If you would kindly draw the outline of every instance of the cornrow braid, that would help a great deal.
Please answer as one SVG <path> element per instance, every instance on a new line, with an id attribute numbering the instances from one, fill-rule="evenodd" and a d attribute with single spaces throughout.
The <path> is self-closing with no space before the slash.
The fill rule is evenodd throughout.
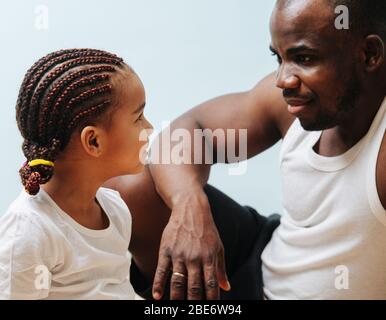
<path id="1" fill-rule="evenodd" d="M 95 64 L 102 64 L 100 63 L 112 64 L 110 63 L 116 64 L 117 60 L 109 58 L 103 57 L 87 57 L 85 58 L 77 58 L 73 60 L 63 64 L 53 70 L 52 69 L 52 63 L 49 69 L 47 70 L 51 70 L 45 78 L 40 84 L 33 94 L 29 103 L 32 109 L 38 107 L 40 101 L 41 96 L 47 88 L 47 86 L 51 83 L 56 79 L 72 68 L 82 65 Z M 28 121 L 30 126 L 34 124 L 39 116 L 39 112 L 34 113 L 30 113 L 28 117 Z M 47 110 L 40 111 L 45 114 Z M 32 135 L 36 134 L 36 132 L 33 132 Z M 44 70 L 45 66 L 42 66 L 43 70 Z"/>
<path id="2" fill-rule="evenodd" d="M 39 193 L 40 185 L 49 181 L 54 172 L 54 167 L 49 165 L 41 164 L 34 166 L 29 164 L 30 160 L 39 159 L 55 162 L 59 153 L 65 149 L 74 131 L 81 128 L 89 123 L 93 124 L 100 121 L 106 121 L 107 110 L 111 109 L 113 98 L 113 87 L 112 76 L 119 69 L 132 71 L 121 59 L 115 55 L 105 51 L 93 49 L 67 49 L 50 53 L 36 62 L 27 72 L 23 80 L 18 96 L 16 108 L 16 117 L 19 129 L 24 139 L 22 149 L 27 160 L 20 170 L 21 181 L 27 192 L 33 195 Z"/>
<path id="3" fill-rule="evenodd" d="M 68 50 L 61 50 L 50 54 L 44 57 L 35 63 L 30 69 L 27 73 L 25 77 L 20 91 L 17 105 L 21 106 L 20 107 L 20 113 L 17 113 L 17 119 L 21 126 L 25 125 L 26 120 L 23 116 L 23 108 L 26 108 L 28 103 L 31 98 L 31 95 L 35 89 L 36 86 L 42 77 L 52 68 L 61 63 L 80 57 L 88 57 L 86 56 L 100 57 L 104 56 L 116 60 L 116 64 L 119 64 L 123 60 L 110 53 L 104 51 L 91 49 L 70 49 Z"/>
<path id="4" fill-rule="evenodd" d="M 22 83 L 17 102 L 17 106 L 21 104 L 21 101 L 24 96 L 24 90 L 26 86 L 26 84 L 30 79 L 32 74 L 34 74 L 38 68 L 39 68 L 48 61 L 53 58 L 60 55 L 76 51 L 76 49 L 70 49 L 68 50 L 63 50 L 57 51 L 47 55 L 38 61 L 34 63 L 34 64 L 27 72 Z"/>
<path id="5" fill-rule="evenodd" d="M 74 109 L 76 105 L 78 105 L 96 96 L 102 95 L 106 93 L 111 93 L 112 89 L 111 84 L 106 84 L 101 86 L 95 87 L 83 92 L 79 95 L 71 99 L 65 107 L 63 111 L 63 115 L 60 119 L 58 123 L 58 130 L 64 130 L 66 126 L 65 121 L 68 121 L 68 113 Z M 69 118 L 77 118 L 78 115 L 86 113 L 89 114 L 88 111 L 92 109 L 95 105 L 93 104 L 84 110 L 80 113 L 76 112 L 72 112 L 72 116 Z M 68 142 L 69 135 L 67 134 L 63 136 L 63 144 Z M 97 102 L 99 106 L 102 104 L 105 106 L 104 102 L 111 103 L 111 100 L 105 100 L 101 102 Z M 68 124 L 68 129 L 72 129 L 69 126 Z"/>
<path id="6" fill-rule="evenodd" d="M 106 100 L 99 104 L 92 107 L 87 110 L 83 111 L 73 118 L 73 120 L 69 123 L 68 128 L 71 129 L 77 126 L 77 125 L 82 119 L 87 117 L 91 114 L 95 114 L 100 112 L 104 110 L 105 106 L 111 103 L 111 101 L 110 100 Z"/>
<path id="7" fill-rule="evenodd" d="M 90 67 L 89 69 L 85 69 L 70 73 L 66 76 L 58 81 L 52 88 L 46 98 L 42 106 L 42 110 L 46 109 L 49 105 L 53 104 L 53 100 L 57 98 L 67 87 L 71 82 L 75 80 L 80 79 L 85 76 L 92 74 L 106 72 L 112 72 L 115 70 L 113 66 L 104 65 L 106 66 Z M 50 118 L 55 119 L 58 115 L 59 109 L 59 105 L 54 104 L 58 107 L 56 108 L 54 106 L 51 112 Z M 46 115 L 42 113 L 42 124 L 46 121 L 45 117 Z M 39 128 L 38 134 L 42 135 L 43 128 Z M 49 119 L 48 126 L 51 126 L 54 121 Z"/>
<path id="8" fill-rule="evenodd" d="M 39 132 L 42 137 L 43 135 L 43 140 L 47 139 L 52 134 L 55 129 L 59 130 L 65 121 L 68 113 L 67 110 L 72 108 L 75 104 L 81 102 L 82 97 L 84 97 L 86 92 L 82 92 L 77 99 L 73 98 L 74 92 L 79 88 L 83 88 L 87 86 L 93 86 L 99 83 L 108 81 L 111 75 L 107 74 L 97 74 L 87 77 L 83 77 L 70 84 L 57 99 L 58 100 L 53 101 L 52 109 L 49 115 L 47 115 L 47 112 L 43 113 L 49 105 L 45 104 L 45 109 L 42 109 L 42 113 L 41 120 L 39 123 Z M 54 123 L 58 117 L 59 109 L 61 112 L 61 116 L 59 122 L 55 127 Z M 96 90 L 95 89 L 94 94 L 101 94 L 108 91 L 108 90 L 104 91 Z M 85 98 L 90 98 L 93 94 L 88 94 Z M 48 127 L 45 134 L 43 132 L 45 127 Z M 110 85 L 106 83 L 105 87 L 106 85 L 111 91 Z M 45 124 L 48 119 L 48 126 Z M 71 100 L 67 101 L 70 96 Z"/>

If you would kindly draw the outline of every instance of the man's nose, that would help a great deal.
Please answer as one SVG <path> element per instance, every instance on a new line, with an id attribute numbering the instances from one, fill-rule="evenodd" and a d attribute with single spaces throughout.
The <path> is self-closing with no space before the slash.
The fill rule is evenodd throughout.
<path id="1" fill-rule="evenodd" d="M 283 65 L 282 65 L 278 71 L 276 79 L 276 86 L 281 89 L 285 90 L 286 89 L 296 89 L 300 87 L 300 79 L 287 67 Z"/>

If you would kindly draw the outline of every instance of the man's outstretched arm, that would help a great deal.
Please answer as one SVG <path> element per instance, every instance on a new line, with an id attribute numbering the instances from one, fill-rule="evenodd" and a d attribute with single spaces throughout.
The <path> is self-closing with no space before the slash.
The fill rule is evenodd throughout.
<path id="1" fill-rule="evenodd" d="M 219 287 L 228 290 L 223 247 L 211 214 L 208 200 L 203 189 L 208 180 L 211 165 L 202 160 L 202 164 L 176 164 L 172 163 L 150 164 L 150 171 L 157 191 L 171 211 L 170 219 L 162 235 L 158 257 L 158 262 L 153 285 L 153 297 L 159 299 L 163 294 L 165 285 L 171 270 L 178 273 L 171 278 L 171 299 L 181 299 L 187 296 L 188 299 L 219 299 Z M 251 91 L 223 96 L 204 103 L 184 114 L 173 122 L 170 129 L 172 133 L 176 130 L 182 128 L 189 131 L 192 140 L 190 145 L 200 149 L 204 160 L 207 152 L 227 154 L 228 139 L 225 133 L 225 139 L 214 139 L 209 145 L 204 137 L 199 144 L 194 140 L 195 130 L 209 129 L 213 132 L 218 129 L 226 130 L 231 129 L 240 130 L 247 129 L 247 158 L 253 157 L 275 144 L 287 131 L 294 118 L 287 113 L 286 106 L 280 90 L 275 87 L 276 77 L 272 74 L 265 78 Z M 192 163 L 198 163 L 193 151 L 190 159 Z M 237 136 L 235 141 L 236 154 L 240 147 Z M 172 151 L 178 142 L 169 141 Z M 224 158 L 225 162 L 231 162 L 229 158 Z M 165 153 L 165 148 L 161 147 L 160 151 Z M 189 149 L 189 144 L 185 144 L 184 147 Z M 185 274 L 185 278 L 178 274 Z M 214 160 L 219 163 L 219 158 Z"/>

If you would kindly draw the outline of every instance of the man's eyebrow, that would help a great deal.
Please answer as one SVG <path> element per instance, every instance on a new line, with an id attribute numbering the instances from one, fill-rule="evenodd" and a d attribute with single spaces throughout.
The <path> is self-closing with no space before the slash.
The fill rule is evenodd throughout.
<path id="1" fill-rule="evenodd" d="M 145 108 L 146 102 L 145 102 L 139 106 L 133 113 L 133 114 L 137 114 L 138 113 L 143 109 Z"/>
<path id="2" fill-rule="evenodd" d="M 289 55 L 293 54 L 292 55 L 297 53 L 306 51 L 310 52 L 314 52 L 315 53 L 319 51 L 315 48 L 310 47 L 306 45 L 299 45 L 301 46 L 294 47 L 287 49 L 287 54 Z"/>
<path id="3" fill-rule="evenodd" d="M 286 50 L 286 51 L 288 55 L 292 55 L 297 53 L 306 51 L 311 52 L 317 53 L 319 51 L 315 48 L 313 48 L 306 45 L 301 45 L 299 46 L 290 48 Z M 277 54 L 279 53 L 270 45 L 269 48 L 272 53 Z"/>

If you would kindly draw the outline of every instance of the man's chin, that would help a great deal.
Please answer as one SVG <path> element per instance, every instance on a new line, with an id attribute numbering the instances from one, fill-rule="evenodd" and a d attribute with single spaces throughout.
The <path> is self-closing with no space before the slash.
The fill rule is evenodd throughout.
<path id="1" fill-rule="evenodd" d="M 321 131 L 333 128 L 335 125 L 331 123 L 319 121 L 311 121 L 307 119 L 308 120 L 299 118 L 300 123 L 304 130 L 312 132 L 313 131 Z"/>

